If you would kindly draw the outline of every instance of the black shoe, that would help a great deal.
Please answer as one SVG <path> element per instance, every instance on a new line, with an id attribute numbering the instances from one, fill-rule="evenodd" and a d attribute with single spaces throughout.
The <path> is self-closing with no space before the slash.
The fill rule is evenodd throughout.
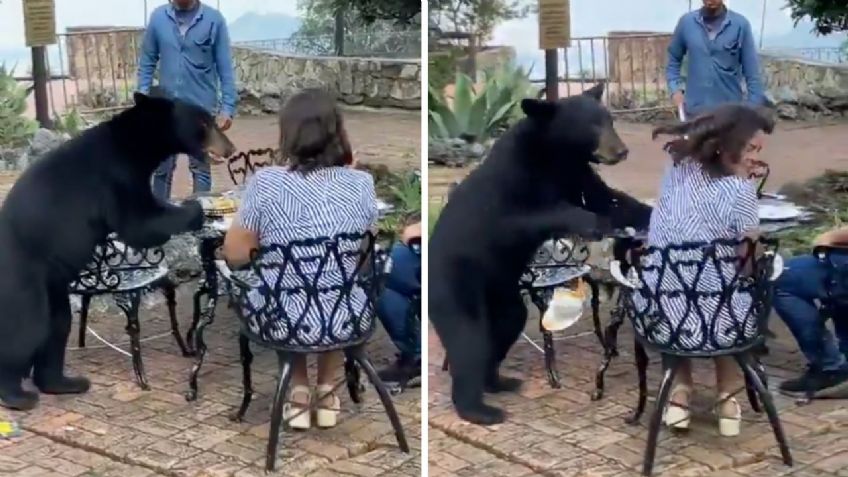
<path id="1" fill-rule="evenodd" d="M 411 382 L 420 378 L 421 372 L 421 365 L 420 360 L 407 358 L 403 357 L 399 357 L 395 363 L 379 371 L 378 375 L 383 382 L 387 384 L 398 384 L 402 387 L 406 387 Z"/>
<path id="2" fill-rule="evenodd" d="M 848 370 L 830 371 L 815 372 L 809 368 L 802 376 L 785 381 L 779 385 L 779 390 L 783 393 L 792 396 L 804 396 L 808 389 L 812 389 L 814 398 L 838 397 L 848 397 Z"/>

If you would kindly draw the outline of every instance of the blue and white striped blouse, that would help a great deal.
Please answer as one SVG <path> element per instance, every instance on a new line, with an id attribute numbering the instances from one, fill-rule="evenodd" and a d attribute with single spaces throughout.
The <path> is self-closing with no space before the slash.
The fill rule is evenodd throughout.
<path id="1" fill-rule="evenodd" d="M 649 230 L 648 246 L 661 248 L 691 242 L 709 242 L 719 239 L 742 238 L 746 232 L 756 229 L 759 223 L 757 194 L 753 182 L 737 176 L 714 177 L 708 174 L 698 162 L 684 162 L 677 165 L 670 164 L 663 178 L 659 199 L 652 213 Z M 688 350 L 706 351 L 714 347 L 713 339 L 705 339 L 700 320 L 691 310 L 687 313 L 686 299 L 682 296 L 671 297 L 665 296 L 662 305 L 671 323 L 659 324 L 657 337 L 661 340 L 684 320 L 679 341 Z M 701 298 L 700 303 L 705 316 L 717 316 L 719 321 L 712 329 L 719 347 L 733 343 L 737 337 L 727 304 L 716 314 L 719 298 Z M 702 291 L 721 291 L 722 276 L 727 281 L 736 274 L 734 263 L 725 263 L 720 271 L 711 264 L 706 267 L 696 287 Z M 647 286 L 653 290 L 682 291 L 683 287 L 675 274 L 666 272 L 660 285 L 657 273 L 646 272 L 644 278 Z M 731 309 L 742 314 L 750 309 L 751 296 L 739 291 L 731 299 Z M 695 268 L 682 270 L 686 286 L 695 285 Z M 656 303 L 649 303 L 638 293 L 633 296 L 637 308 L 654 307 Z M 738 252 L 737 248 L 728 246 L 716 251 L 719 256 L 735 256 Z M 648 265 L 659 265 L 661 259 L 658 252 L 643 258 Z M 677 259 L 701 260 L 701 251 L 692 251 Z M 749 320 L 750 324 L 743 332 L 749 339 L 754 331 L 754 320 Z M 740 322 L 745 318 L 738 316 Z"/>
<path id="2" fill-rule="evenodd" d="M 373 177 L 365 172 L 343 167 L 322 168 L 305 174 L 291 171 L 283 167 L 267 167 L 258 171 L 249 181 L 240 206 L 237 221 L 243 227 L 258 233 L 260 245 L 286 245 L 290 242 L 321 237 L 333 237 L 341 233 L 362 233 L 373 227 L 378 217 L 377 205 Z M 325 323 L 323 319 L 332 313 L 326 312 L 322 316 L 312 304 L 305 320 L 297 330 L 289 330 L 290 323 L 273 316 L 258 317 L 260 321 L 273 321 L 270 336 L 281 340 L 294 337 L 292 344 L 320 346 L 346 341 L 353 330 L 349 324 L 349 312 L 360 314 L 366 305 L 364 292 L 359 289 L 352 292 L 352 309 L 345 303 L 332 317 L 332 323 Z M 323 289 L 340 285 L 344 282 L 337 261 L 330 261 L 317 278 L 318 285 Z M 289 316 L 296 317 L 301 315 L 307 305 L 304 293 L 295 293 L 280 297 L 281 303 Z M 339 291 L 326 291 L 321 293 L 321 306 L 327 311 L 339 301 Z M 296 275 L 287 273 L 283 278 L 283 286 L 300 287 L 303 280 Z M 257 291 L 251 291 L 249 298 L 254 305 L 261 308 L 263 299 Z M 303 262 L 304 272 L 315 275 L 317 263 Z M 356 260 L 343 263 L 345 275 L 349 276 Z M 256 333 L 264 323 L 250 323 L 251 331 Z M 370 329 L 370 321 L 362 321 L 360 329 Z M 265 276 L 266 283 L 275 283 L 276 277 Z M 359 244 L 349 243 L 351 249 L 358 248 Z M 371 313 L 366 313 L 366 320 L 371 320 Z"/>

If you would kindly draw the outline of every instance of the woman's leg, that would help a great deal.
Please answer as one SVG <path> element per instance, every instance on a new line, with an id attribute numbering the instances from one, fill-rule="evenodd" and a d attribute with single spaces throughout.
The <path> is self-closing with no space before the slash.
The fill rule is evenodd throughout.
<path id="1" fill-rule="evenodd" d="M 692 373 L 691 360 L 686 359 L 681 361 L 675 379 L 676 383 L 671 392 L 668 408 L 666 409 L 664 418 L 666 425 L 673 428 L 680 429 L 687 429 L 689 425 L 690 417 L 689 405 L 692 393 L 693 380 Z"/>
<path id="2" fill-rule="evenodd" d="M 292 367 L 292 374 L 289 395 L 287 399 L 288 403 L 284 406 L 284 418 L 292 429 L 305 430 L 311 428 L 311 416 L 309 410 L 309 406 L 311 402 L 311 393 L 309 384 L 306 355 L 299 354 L 293 356 Z"/>
<path id="3" fill-rule="evenodd" d="M 339 372 L 343 365 L 344 355 L 342 351 L 335 351 L 333 352 L 318 354 L 318 376 L 316 392 L 317 405 L 316 414 L 317 427 L 326 428 L 334 427 L 337 423 L 338 415 L 340 411 L 341 404 L 340 400 L 334 390 L 335 383 Z"/>
<path id="4" fill-rule="evenodd" d="M 318 386 L 327 385 L 333 386 L 343 365 L 344 355 L 342 351 L 333 351 L 335 352 L 322 353 L 318 355 L 318 375 L 317 382 Z"/>
<path id="5" fill-rule="evenodd" d="M 740 375 L 738 367 L 734 358 L 727 356 L 715 358 L 716 374 L 716 387 L 719 395 L 726 394 L 734 394 L 740 387 Z"/>
<path id="6" fill-rule="evenodd" d="M 719 431 L 722 436 L 735 436 L 740 433 L 741 423 L 741 408 L 734 395 L 741 387 L 738 367 L 734 358 L 729 356 L 715 357 L 716 375 L 716 386 L 718 394 L 718 402 L 716 408 L 719 420 Z"/>

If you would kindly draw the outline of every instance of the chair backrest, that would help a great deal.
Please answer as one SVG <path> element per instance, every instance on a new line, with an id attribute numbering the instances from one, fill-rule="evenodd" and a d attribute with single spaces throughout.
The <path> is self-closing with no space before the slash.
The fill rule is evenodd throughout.
<path id="1" fill-rule="evenodd" d="M 311 351 L 342 348 L 364 342 L 373 333 L 377 300 L 381 292 L 386 262 L 386 252 L 377 246 L 376 236 L 370 232 L 362 234 L 341 234 L 334 237 L 323 237 L 263 247 L 254 252 L 250 265 L 240 272 L 233 272 L 235 306 L 249 337 L 279 349 Z"/>
<path id="2" fill-rule="evenodd" d="M 249 177 L 253 175 L 257 169 L 273 164 L 273 158 L 279 153 L 279 149 L 264 148 L 266 149 L 252 149 L 245 152 L 239 152 L 227 158 L 227 167 L 229 175 L 234 185 L 245 185 Z"/>
<path id="3" fill-rule="evenodd" d="M 69 288 L 72 293 L 101 293 L 139 286 L 144 286 L 146 283 L 128 283 L 136 278 L 147 276 L 149 271 L 160 269 L 165 259 L 165 253 L 163 247 L 154 247 L 140 250 L 132 248 L 119 241 L 119 239 L 112 233 L 104 242 L 96 247 L 92 259 L 71 283 Z"/>
<path id="4" fill-rule="evenodd" d="M 637 287 L 623 296 L 625 311 L 633 323 L 637 335 L 649 344 L 665 352 L 675 352 L 712 354 L 740 349 L 753 345 L 762 338 L 762 332 L 771 307 L 772 282 L 778 245 L 777 240 L 761 238 L 757 240 L 749 239 L 730 239 L 673 245 L 662 248 L 652 247 L 633 251 L 634 262 L 630 274 Z"/>

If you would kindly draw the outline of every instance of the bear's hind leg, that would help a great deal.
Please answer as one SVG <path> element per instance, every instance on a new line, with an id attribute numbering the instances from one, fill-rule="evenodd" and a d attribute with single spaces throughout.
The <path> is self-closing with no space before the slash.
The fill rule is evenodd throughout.
<path id="1" fill-rule="evenodd" d="M 0 366 L 0 406 L 15 410 L 24 411 L 33 409 L 37 404 L 39 400 L 38 393 L 24 390 L 22 386 L 23 380 L 29 372 L 29 359 L 25 360 L 20 360 L 13 363 L 4 358 Z"/>
<path id="2" fill-rule="evenodd" d="M 456 326 L 449 335 L 441 337 L 448 353 L 452 383 L 452 399 L 458 415 L 464 420 L 481 425 L 491 425 L 500 423 L 505 420 L 505 414 L 501 409 L 487 405 L 483 401 L 483 395 L 485 376 L 491 345 L 486 338 L 488 334 L 485 317 L 464 317 L 455 321 Z"/>
<path id="3" fill-rule="evenodd" d="M 492 347 L 485 380 L 485 391 L 489 393 L 514 392 L 521 388 L 522 380 L 515 378 L 505 377 L 500 374 L 499 369 L 511 348 L 519 338 L 526 325 L 527 310 L 520 292 L 517 289 L 490 295 L 487 307 L 493 315 L 488 316 Z"/>
<path id="4" fill-rule="evenodd" d="M 33 378 L 34 383 L 43 394 L 78 394 L 87 392 L 91 386 L 88 379 L 81 377 L 68 377 L 64 375 L 65 354 L 67 342 L 70 334 L 72 318 L 70 303 L 66 284 L 52 284 L 48 292 L 49 313 L 50 317 L 48 334 L 46 340 L 35 356 Z"/>

